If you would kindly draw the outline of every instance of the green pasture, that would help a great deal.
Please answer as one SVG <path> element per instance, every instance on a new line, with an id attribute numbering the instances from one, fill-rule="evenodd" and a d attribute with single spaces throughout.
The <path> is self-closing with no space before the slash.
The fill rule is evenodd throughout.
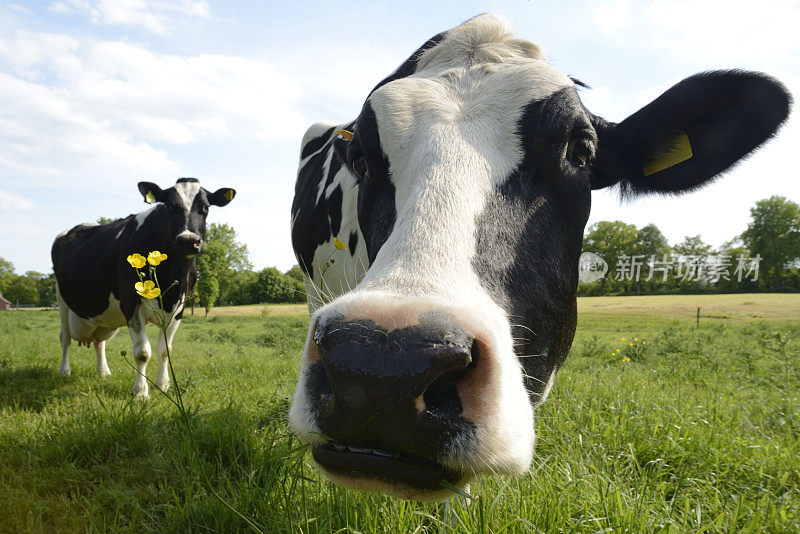
<path id="1" fill-rule="evenodd" d="M 800 295 L 740 294 L 736 295 L 585 298 L 579 301 L 580 317 L 575 344 L 546 404 L 538 410 L 536 456 L 532 472 L 522 477 L 485 477 L 472 484 L 466 505 L 421 504 L 340 489 L 321 478 L 313 468 L 307 450 L 291 436 L 285 418 L 297 375 L 308 319 L 303 307 L 251 306 L 186 317 L 175 339 L 173 363 L 188 406 L 200 456 L 190 446 L 178 409 L 152 387 L 149 402 L 132 401 L 130 395 L 134 374 L 126 330 L 108 343 L 108 359 L 113 375 L 103 380 L 96 375 L 94 350 L 72 346 L 72 377 L 59 376 L 58 312 L 47 310 L 0 312 L 0 532 L 247 532 L 251 527 L 211 494 L 201 474 L 206 472 L 215 491 L 265 532 L 771 532 L 800 532 Z M 148 369 L 155 376 L 155 360 Z"/>

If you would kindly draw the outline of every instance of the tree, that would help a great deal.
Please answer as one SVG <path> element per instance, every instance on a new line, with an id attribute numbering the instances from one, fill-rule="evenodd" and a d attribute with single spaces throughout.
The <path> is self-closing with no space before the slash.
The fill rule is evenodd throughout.
<path id="1" fill-rule="evenodd" d="M 46 307 L 55 304 L 56 300 L 55 289 L 55 277 L 53 273 L 47 275 L 34 271 L 27 271 L 24 276 L 32 280 L 32 284 L 36 286 L 37 296 L 35 304 L 38 306 Z"/>
<path id="2" fill-rule="evenodd" d="M 663 261 L 664 257 L 670 253 L 671 249 L 666 238 L 661 232 L 655 224 L 649 224 L 639 229 L 636 250 L 636 254 L 644 255 L 644 262 L 649 262 L 651 258 L 655 261 Z M 660 281 L 664 280 L 654 276 L 650 280 L 651 289 L 657 289 Z M 641 283 L 641 279 L 637 281 L 637 293 L 640 293 Z"/>
<path id="3" fill-rule="evenodd" d="M 674 249 L 677 254 L 688 257 L 703 257 L 707 256 L 713 252 L 712 246 L 703 242 L 700 235 L 694 236 L 686 236 L 683 242 L 674 246 Z"/>
<path id="4" fill-rule="evenodd" d="M 236 232 L 230 225 L 212 223 L 208 228 L 206 236 L 205 252 L 197 256 L 197 264 L 200 277 L 211 275 L 217 280 L 219 300 L 222 303 L 229 303 L 230 297 L 235 288 L 234 272 L 251 269 L 253 265 L 249 262 L 247 247 L 236 240 Z"/>
<path id="5" fill-rule="evenodd" d="M 14 267 L 12 263 L 4 258 L 0 256 L 0 293 L 4 293 L 6 289 L 7 285 L 11 281 L 12 277 L 16 276 Z"/>
<path id="6" fill-rule="evenodd" d="M 219 284 L 215 276 L 210 273 L 199 277 L 196 286 L 196 290 L 199 295 L 199 304 L 205 308 L 205 315 L 207 316 L 209 312 L 214 306 L 219 294 Z"/>
<path id="7" fill-rule="evenodd" d="M 115 218 L 110 218 L 101 216 L 101 217 L 97 219 L 97 223 L 101 225 L 103 224 L 107 224 L 115 221 L 119 219 Z"/>
<path id="8" fill-rule="evenodd" d="M 304 280 L 302 269 L 298 265 L 294 265 L 291 269 L 286 272 L 285 275 L 301 282 L 305 281 Z"/>
<path id="9" fill-rule="evenodd" d="M 262 270 L 257 273 L 256 295 L 259 302 L 269 302 L 273 303 L 286 302 L 294 301 L 293 294 L 294 286 L 290 282 L 291 278 L 285 277 L 277 268 L 271 267 Z"/>
<path id="10" fill-rule="evenodd" d="M 639 231 L 635 226 L 618 221 L 599 221 L 591 226 L 588 233 L 584 239 L 583 250 L 594 252 L 603 258 L 608 263 L 608 271 L 601 281 L 600 295 L 604 295 L 607 279 L 615 272 L 619 259 L 623 255 L 629 255 L 637 254 L 639 235 Z"/>
<path id="11" fill-rule="evenodd" d="M 234 273 L 231 282 L 231 287 L 227 303 L 235 305 L 242 305 L 258 303 L 256 292 L 257 281 L 258 277 L 256 272 L 251 270 L 242 270 Z"/>
<path id="12" fill-rule="evenodd" d="M 753 292 L 759 290 L 759 281 L 754 281 L 750 278 L 745 277 L 740 281 L 734 274 L 734 272 L 730 272 L 728 279 L 721 278 L 716 285 L 718 290 L 722 292 Z M 719 252 L 721 255 L 728 256 L 734 269 L 740 257 L 748 258 L 752 256 L 749 250 L 743 244 L 738 236 L 720 245 Z"/>
<path id="13" fill-rule="evenodd" d="M 55 286 L 56 282 L 54 273 L 50 273 L 49 275 L 44 275 L 37 280 L 38 292 L 38 306 L 47 307 L 55 305 L 57 300 L 56 297 Z"/>
<path id="14" fill-rule="evenodd" d="M 768 286 L 777 289 L 781 288 L 784 273 L 789 266 L 800 259 L 800 205 L 781 196 L 774 196 L 758 201 L 751 211 L 752 220 L 741 237 L 751 254 L 761 256 L 760 269 L 769 275 L 771 280 Z"/>
<path id="15" fill-rule="evenodd" d="M 39 295 L 37 282 L 35 278 L 15 274 L 11 276 L 10 281 L 3 292 L 6 299 L 14 303 L 35 305 L 38 301 Z"/>

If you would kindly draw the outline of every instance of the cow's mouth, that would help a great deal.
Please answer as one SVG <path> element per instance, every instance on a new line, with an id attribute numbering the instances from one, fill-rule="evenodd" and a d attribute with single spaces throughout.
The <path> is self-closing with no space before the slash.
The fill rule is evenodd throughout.
<path id="1" fill-rule="evenodd" d="M 463 478 L 463 474 L 458 473 L 434 461 L 420 458 L 381 448 L 363 447 L 348 445 L 338 442 L 330 441 L 322 445 L 317 445 L 312 448 L 313 457 L 322 468 L 333 474 L 349 478 L 381 481 L 388 484 L 401 486 L 420 491 L 439 491 L 450 488 Z"/>

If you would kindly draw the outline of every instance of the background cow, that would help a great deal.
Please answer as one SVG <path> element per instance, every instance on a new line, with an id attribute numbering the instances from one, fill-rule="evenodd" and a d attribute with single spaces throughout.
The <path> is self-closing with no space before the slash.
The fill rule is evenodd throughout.
<path id="1" fill-rule="evenodd" d="M 578 262 L 593 189 L 617 185 L 623 195 L 676 194 L 694 190 L 718 176 L 773 135 L 789 113 L 790 97 L 782 84 L 763 74 L 738 71 L 708 72 L 687 78 L 618 125 L 589 113 L 580 100 L 574 81 L 547 63 L 537 45 L 514 36 L 506 22 L 492 15 L 482 15 L 432 38 L 370 93 L 357 120 L 346 124 L 315 124 L 304 137 L 292 214 L 292 238 L 296 256 L 305 273 L 312 317 L 290 419 L 295 432 L 313 445 L 314 458 L 328 476 L 343 485 L 429 500 L 447 496 L 446 483 L 464 486 L 477 472 L 521 473 L 530 467 L 534 444 L 533 409 L 545 399 L 570 348 L 575 330 Z M 348 243 L 350 251 L 335 253 L 333 237 Z"/>
<path id="2" fill-rule="evenodd" d="M 154 313 L 148 310 L 133 288 L 139 277 L 125 258 L 134 253 L 145 255 L 154 250 L 167 254 L 168 258 L 156 268 L 160 286 L 165 290 L 176 280 L 177 285 L 163 294 L 164 309 L 173 319 L 164 337 L 163 331 L 159 336 L 158 347 L 159 364 L 156 385 L 165 391 L 169 385 L 167 352 L 180 322 L 187 294 L 193 287 L 197 277 L 195 256 L 203 251 L 209 205 L 225 206 L 234 198 L 235 190 L 223 188 L 211 193 L 203 189 L 196 178 L 180 178 L 173 187 L 165 190 L 150 182 L 139 182 L 138 188 L 147 203 L 158 203 L 148 210 L 102 225 L 88 223 L 77 226 L 57 236 L 52 248 L 52 258 L 57 285 L 57 297 L 60 309 L 62 357 L 61 374 L 70 375 L 69 348 L 72 338 L 83 344 L 94 344 L 97 356 L 97 371 L 102 377 L 110 374 L 105 355 L 105 342 L 116 334 L 119 328 L 128 325 L 137 372 L 133 388 L 133 395 L 147 397 L 149 388 L 145 375 L 151 351 L 145 328 L 147 322 L 154 319 Z M 159 308 L 158 299 L 152 299 L 149 305 Z"/>

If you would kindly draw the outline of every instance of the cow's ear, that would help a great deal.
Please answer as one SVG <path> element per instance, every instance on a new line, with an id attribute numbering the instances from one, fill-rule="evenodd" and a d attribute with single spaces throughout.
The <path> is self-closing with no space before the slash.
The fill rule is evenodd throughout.
<path id="1" fill-rule="evenodd" d="M 780 82 L 763 74 L 733 70 L 706 72 L 684 79 L 653 101 L 617 125 L 596 118 L 595 126 L 598 136 L 598 150 L 593 172 L 592 189 L 598 189 L 619 183 L 623 194 L 652 193 L 680 193 L 698 188 L 730 168 L 775 134 L 788 115 L 792 97 Z"/>
<path id="2" fill-rule="evenodd" d="M 157 185 L 151 182 L 138 182 L 138 188 L 140 192 L 143 196 L 145 202 L 150 204 L 163 201 L 163 192 L 161 188 Z"/>
<path id="3" fill-rule="evenodd" d="M 216 191 L 208 196 L 208 200 L 211 205 L 222 207 L 227 205 L 231 201 L 232 201 L 236 194 L 236 190 L 229 188 L 221 188 Z"/>

